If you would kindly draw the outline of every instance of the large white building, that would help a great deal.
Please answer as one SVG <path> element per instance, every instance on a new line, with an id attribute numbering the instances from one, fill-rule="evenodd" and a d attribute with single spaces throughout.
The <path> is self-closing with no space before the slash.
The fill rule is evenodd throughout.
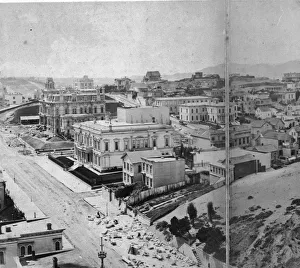
<path id="1" fill-rule="evenodd" d="M 77 122 L 80 122 L 97 119 L 104 119 L 106 113 L 105 110 L 105 95 L 104 88 L 98 88 L 94 89 L 74 90 L 44 90 L 40 100 L 40 108 L 39 112 L 40 120 L 40 124 L 47 126 L 47 128 L 55 134 L 63 134 L 67 136 L 73 136 L 73 129 L 72 125 Z"/>
<path id="2" fill-rule="evenodd" d="M 20 93 L 15 92 L 13 93 L 6 93 L 4 96 L 5 100 L 7 105 L 18 105 L 23 103 L 23 95 Z"/>
<path id="3" fill-rule="evenodd" d="M 23 221 L 15 223 L 3 225 L 1 226 L 0 243 L 0 268 L 17 268 L 22 267 L 19 257 L 33 256 L 31 255 L 35 253 L 37 257 L 41 254 L 54 254 L 64 249 L 63 240 L 63 233 L 64 229 L 52 225 L 48 220 L 39 220 L 27 222 L 28 221 Z"/>
<path id="4" fill-rule="evenodd" d="M 179 114 L 181 120 L 189 122 L 194 122 L 207 121 L 221 124 L 225 124 L 225 102 L 212 101 L 208 104 L 204 103 L 189 103 L 180 105 L 180 109 Z M 237 105 L 231 102 L 229 110 L 230 112 L 230 121 L 234 121 L 237 116 L 238 116 Z"/>
<path id="5" fill-rule="evenodd" d="M 173 136 L 175 132 L 171 125 L 169 117 L 169 110 L 165 107 L 141 107 L 139 108 L 118 108 L 118 114 L 117 119 L 92 121 L 80 123 L 74 125 L 75 137 L 75 158 L 81 163 L 92 165 L 96 169 L 100 171 L 114 167 L 122 167 L 122 155 L 127 151 L 138 151 L 158 149 L 163 150 L 168 150 L 173 147 L 174 143 Z"/>
<path id="6" fill-rule="evenodd" d="M 203 96 L 189 96 L 187 97 L 171 97 L 155 98 L 153 105 L 158 106 L 162 106 L 167 107 L 170 109 L 170 113 L 177 114 L 179 114 L 179 106 L 183 104 L 190 103 L 200 103 L 207 104 L 211 102 L 212 100 L 212 98 L 211 97 Z"/>

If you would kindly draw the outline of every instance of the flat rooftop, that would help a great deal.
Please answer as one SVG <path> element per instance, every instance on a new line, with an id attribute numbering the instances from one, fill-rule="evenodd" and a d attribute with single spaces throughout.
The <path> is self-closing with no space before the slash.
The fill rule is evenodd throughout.
<path id="1" fill-rule="evenodd" d="M 185 96 L 187 97 L 181 96 L 183 97 L 169 97 L 155 98 L 155 100 L 160 100 L 158 101 L 167 100 L 184 100 L 199 99 L 211 99 L 211 97 L 205 96 Z"/>
<path id="2" fill-rule="evenodd" d="M 124 131 L 128 131 L 154 129 L 161 129 L 172 128 L 171 125 L 160 124 L 156 123 L 133 123 L 121 122 L 116 119 L 112 119 L 111 122 L 107 120 L 88 121 L 86 122 L 79 123 L 74 125 L 75 128 L 83 127 L 105 132 L 109 131 L 111 124 L 112 130 L 113 132 Z"/>
<path id="3" fill-rule="evenodd" d="M 31 234 L 41 232 L 46 232 L 51 230 L 47 230 L 47 223 L 51 223 L 51 229 L 52 231 L 59 230 L 64 230 L 63 228 L 59 228 L 55 225 L 49 220 L 47 219 L 42 219 L 44 220 L 29 221 L 31 222 L 23 221 L 11 224 L 3 225 L 1 228 L 2 234 L 0 234 L 0 243 L 2 239 L 14 238 L 18 238 L 26 234 Z M 8 227 L 12 228 L 10 232 L 6 232 L 6 230 L 7 226 Z"/>
<path id="4" fill-rule="evenodd" d="M 183 159 L 181 158 L 177 158 L 177 159 L 174 157 L 141 157 L 142 159 L 152 162 L 157 162 L 155 163 L 162 162 L 168 162 L 183 161 Z"/>

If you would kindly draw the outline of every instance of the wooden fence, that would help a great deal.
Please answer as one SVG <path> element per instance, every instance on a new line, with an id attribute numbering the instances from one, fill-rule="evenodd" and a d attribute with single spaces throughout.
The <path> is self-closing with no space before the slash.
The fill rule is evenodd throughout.
<path id="1" fill-rule="evenodd" d="M 128 205 L 134 205 L 143 201 L 150 197 L 160 195 L 164 193 L 172 191 L 182 187 L 186 185 L 186 181 L 182 181 L 177 183 L 164 186 L 156 188 L 153 188 L 139 193 L 139 194 L 132 196 L 130 196 L 127 202 Z"/>

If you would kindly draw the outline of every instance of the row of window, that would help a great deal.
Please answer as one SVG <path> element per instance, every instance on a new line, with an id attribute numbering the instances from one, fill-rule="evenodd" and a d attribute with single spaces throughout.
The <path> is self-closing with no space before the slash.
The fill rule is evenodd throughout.
<path id="1" fill-rule="evenodd" d="M 218 175 L 224 176 L 225 178 L 226 174 L 226 173 L 225 169 L 213 166 L 211 166 L 210 169 L 210 171 Z"/>
<path id="2" fill-rule="evenodd" d="M 82 135 L 76 134 L 75 135 L 75 141 L 85 144 L 87 146 L 94 146 L 95 149 L 100 150 L 101 150 L 100 145 L 100 141 L 93 140 L 91 137 L 83 137 Z M 149 143 L 148 138 L 146 139 L 140 139 L 142 138 L 138 139 L 132 140 L 132 149 L 147 148 L 149 147 Z M 110 142 L 108 141 L 104 141 L 104 151 L 106 152 L 110 151 Z M 114 151 L 119 151 L 120 149 L 120 141 L 115 140 L 114 143 Z M 128 150 L 129 148 L 129 140 L 124 140 L 124 150 Z M 165 137 L 165 147 L 169 147 L 170 146 L 170 142 L 169 137 Z M 152 142 L 153 147 L 156 147 L 157 143 L 155 137 L 154 139 L 153 137 Z"/>
<path id="3" fill-rule="evenodd" d="M 144 181 L 144 183 L 147 187 L 152 188 L 153 186 L 153 179 L 149 177 L 145 176 Z"/>
<path id="4" fill-rule="evenodd" d="M 236 145 L 240 145 L 249 144 L 250 140 L 250 138 L 248 137 L 242 137 L 244 138 L 239 138 L 235 139 L 235 141 Z M 219 140 L 225 141 L 225 136 L 221 136 Z M 216 141 L 219 139 L 215 139 L 217 138 L 213 136 L 211 138 L 212 141 Z"/>
<path id="5" fill-rule="evenodd" d="M 33 245 L 30 244 L 26 246 L 24 245 L 20 246 L 20 256 L 31 255 L 33 251 Z M 4 251 L 0 251 L 0 265 L 3 264 L 5 264 L 5 253 Z M 56 241 L 54 244 L 55 250 L 61 250 L 61 245 L 60 241 Z"/>
<path id="6" fill-rule="evenodd" d="M 153 173 L 152 166 L 151 164 L 143 163 L 142 168 L 143 172 L 145 172 L 149 174 L 152 174 Z"/>
<path id="7" fill-rule="evenodd" d="M 126 163 L 128 162 L 124 162 L 123 166 L 124 170 L 126 170 L 132 172 L 133 172 L 133 168 L 132 164 Z"/>
<path id="8" fill-rule="evenodd" d="M 133 184 L 133 177 L 128 174 L 124 173 L 123 174 L 123 179 L 124 183 L 131 184 Z"/>

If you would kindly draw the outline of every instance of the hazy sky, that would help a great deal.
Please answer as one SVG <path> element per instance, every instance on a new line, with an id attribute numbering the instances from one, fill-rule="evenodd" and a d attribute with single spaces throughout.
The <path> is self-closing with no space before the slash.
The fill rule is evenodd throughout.
<path id="1" fill-rule="evenodd" d="M 149 2 L 90 3 L 10 4 L 4 4 L 0 6 L 0 23 L 1 27 L 0 42 L 0 56 L 3 73 L 15 70 L 16 74 L 22 73 L 26 74 L 64 76 L 79 76 L 86 74 L 94 77 L 131 75 L 136 74 L 145 74 L 147 70 L 159 70 L 162 74 L 196 71 L 204 67 L 223 62 L 224 49 L 219 46 L 223 44 L 224 12 L 223 2 L 218 0 L 206 2 Z"/>
<path id="2" fill-rule="evenodd" d="M 92 77 L 115 77 L 138 74 L 145 74 L 147 70 L 158 70 L 163 74 L 172 74 L 178 72 L 194 72 L 203 68 L 222 63 L 224 59 L 224 0 L 208 0 L 191 2 L 142 2 L 52 3 L 0 4 L 0 71 L 5 75 L 23 75 L 65 77 L 80 76 L 87 74 Z M 274 0 L 241 0 L 231 2 L 231 61 L 239 63 L 277 63 L 300 58 L 300 4 L 295 0 L 278 1 Z"/>
<path id="3" fill-rule="evenodd" d="M 276 0 L 236 0 L 231 2 L 231 58 L 232 62 L 245 63 L 270 63 L 272 64 L 281 63 L 292 60 L 300 60 L 300 0 L 284 0 L 280 1 Z"/>

